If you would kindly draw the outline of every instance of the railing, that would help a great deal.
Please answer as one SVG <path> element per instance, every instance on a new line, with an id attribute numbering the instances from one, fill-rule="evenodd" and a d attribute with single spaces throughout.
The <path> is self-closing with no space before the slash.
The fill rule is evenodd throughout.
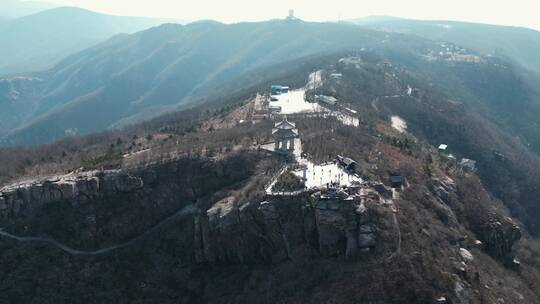
<path id="1" fill-rule="evenodd" d="M 266 183 L 264 188 L 267 195 L 272 193 L 271 188 L 277 181 L 277 178 L 285 172 L 289 167 L 288 163 L 287 165 L 284 165 L 278 173 L 274 174 L 270 180 L 270 181 Z"/>

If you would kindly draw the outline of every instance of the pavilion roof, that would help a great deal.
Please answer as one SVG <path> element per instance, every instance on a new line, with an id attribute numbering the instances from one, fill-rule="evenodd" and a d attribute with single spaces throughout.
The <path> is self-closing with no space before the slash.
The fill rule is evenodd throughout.
<path id="1" fill-rule="evenodd" d="M 295 123 L 289 122 L 286 117 L 280 122 L 275 123 L 275 127 L 276 129 L 287 130 L 291 130 L 296 128 L 296 127 Z"/>

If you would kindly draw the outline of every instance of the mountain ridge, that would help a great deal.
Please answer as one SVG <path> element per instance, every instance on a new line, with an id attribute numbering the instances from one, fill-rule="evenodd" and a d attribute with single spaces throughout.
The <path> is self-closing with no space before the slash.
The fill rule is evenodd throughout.
<path id="1" fill-rule="evenodd" d="M 3 17 L 7 20 L 33 14 L 42 11 L 53 8 L 58 6 L 48 2 L 32 1 L 7 0 L 3 0 L 0 4 L 0 18 Z"/>
<path id="2" fill-rule="evenodd" d="M 367 20 L 363 18 L 349 20 L 349 22 L 363 27 L 390 32 L 397 32 L 415 35 L 441 42 L 452 42 L 468 48 L 474 49 L 488 55 L 501 56 L 505 56 L 523 66 L 540 74 L 540 58 L 536 55 L 540 50 L 540 31 L 525 27 L 488 24 L 469 22 L 441 20 L 392 19 L 388 20 L 384 19 Z"/>
<path id="3" fill-rule="evenodd" d="M 34 178 L 0 188 L 0 205 L 7 205 L 0 214 L 6 216 L 6 234 L 2 234 L 1 266 L 10 271 L 10 276 L 0 280 L 0 284 L 17 284 L 1 297 L 13 301 L 54 300 L 75 295 L 84 301 L 98 293 L 100 302 L 128 303 L 141 298 L 168 303 L 221 303 L 225 301 L 245 303 L 316 303 L 332 301 L 342 303 L 468 303 L 536 301 L 538 297 L 537 239 L 529 238 L 507 214 L 501 203 L 488 194 L 474 172 L 462 172 L 414 133 L 403 133 L 391 128 L 382 103 L 376 116 L 367 110 L 372 106 L 364 98 L 348 96 L 339 83 L 345 86 L 351 81 L 359 93 L 376 94 L 380 91 L 403 94 L 402 82 L 391 76 L 393 69 L 381 60 L 372 61 L 368 53 L 359 68 L 342 62 L 314 65 L 312 69 L 331 69 L 323 72 L 322 92 L 337 94 L 342 102 L 356 109 L 361 123 L 357 126 L 344 125 L 338 118 L 303 114 L 288 115 L 288 119 L 296 123 L 304 152 L 314 164 L 324 163 L 337 154 L 349 156 L 358 161 L 357 170 L 365 182 L 359 188 L 312 189 L 295 196 L 267 195 L 264 189 L 288 160 L 260 148 L 271 136 L 274 118 L 251 121 L 255 97 L 231 98 L 230 103 L 218 98 L 214 108 L 200 109 L 199 115 L 192 116 L 188 111 L 180 112 L 172 119 L 108 135 L 79 150 L 69 150 L 77 145 L 77 138 L 68 139 L 64 146 L 53 145 L 35 160 L 58 164 L 60 170 L 82 153 L 85 168 L 46 178 Z M 426 87 L 421 86 L 418 100 L 413 97 L 402 102 L 419 103 L 426 108 L 444 100 L 429 100 Z M 41 286 L 68 286 L 52 292 L 47 287 L 25 292 L 23 282 L 30 277 Z M 407 180 L 403 189 L 390 189 L 389 178 L 391 174 L 399 174 Z M 152 236 L 108 254 L 108 249 L 153 232 Z M 89 273 L 99 273 L 106 283 L 85 284 Z M 169 220 L 185 208 L 195 211 L 181 218 Z M 371 83 L 359 76 L 373 70 L 376 76 Z M 96 251 L 107 251 L 97 258 L 76 255 Z M 328 77 L 334 70 L 343 74 L 340 82 Z M 306 81 L 304 72 L 288 72 L 294 74 Z M 281 78 L 279 83 L 294 84 Z M 119 291 L 130 296 L 117 297 Z"/>
<path id="4" fill-rule="evenodd" d="M 258 23 L 244 23 L 229 25 L 211 22 L 192 23 L 185 26 L 169 24 L 129 36 L 123 35 L 69 57 L 51 70 L 35 74 L 45 79 L 47 83 L 43 89 L 42 96 L 31 102 L 35 104 L 30 115 L 41 115 L 53 108 L 92 92 L 103 86 L 109 87 L 102 93 L 119 94 L 122 87 L 129 86 L 130 90 L 124 91 L 123 96 L 114 97 L 118 107 L 120 102 L 133 108 L 175 104 L 192 94 L 204 94 L 202 87 L 228 81 L 246 71 L 322 52 L 330 52 L 341 49 L 358 48 L 362 45 L 378 44 L 375 37 L 383 35 L 369 30 L 361 30 L 354 26 L 281 21 Z M 238 42 L 248 39 L 253 43 L 251 48 L 245 49 Z M 356 42 L 344 39 L 347 35 L 357 37 Z M 314 43 L 312 49 L 304 47 L 309 43 Z M 97 127 L 91 130 L 107 127 L 115 121 L 107 125 Z M 322 37 L 334 36 L 330 41 Z M 68 125 L 64 130 L 77 127 Z"/>
<path id="5" fill-rule="evenodd" d="M 4 22 L 0 27 L 0 39 L 5 42 L 5 47 L 0 50 L 0 74 L 11 74 L 35 71 L 50 67 L 65 57 L 107 39 L 116 34 L 125 32 L 131 33 L 164 23 L 174 21 L 167 19 L 159 19 L 140 17 L 129 17 L 108 15 L 74 7 L 59 7 Z"/>
<path id="6" fill-rule="evenodd" d="M 17 105 L 25 107 L 25 117 L 18 117 L 11 129 L 0 130 L 4 145 L 35 144 L 53 141 L 72 133 L 83 134 L 124 124 L 129 121 L 136 122 L 163 112 L 193 105 L 219 89 L 227 91 L 236 86 L 235 79 L 255 70 L 266 71 L 279 64 L 311 55 L 336 52 L 354 52 L 363 49 L 370 50 L 438 86 L 456 99 L 466 101 L 491 120 L 511 129 L 536 151 L 540 151 L 539 135 L 527 124 L 538 111 L 539 91 L 534 87 L 540 80 L 518 64 L 454 44 L 442 45 L 429 39 L 398 33 L 392 34 L 345 24 L 274 20 L 267 22 L 224 24 L 213 21 L 203 21 L 185 25 L 167 24 L 131 35 L 119 35 L 105 42 L 68 57 L 52 69 L 34 74 L 41 82 L 18 81 L 16 85 L 5 79 L 4 104 L 16 109 Z M 527 118 L 520 124 L 507 117 L 509 113 Z M 107 114 L 94 117 L 95 107 L 110 109 Z M 252 80 L 243 78 L 241 85 L 250 87 Z M 512 83 L 511 87 L 499 86 L 503 82 Z M 13 118 L 8 112 L 5 121 Z M 247 48 L 238 46 L 248 44 Z"/>

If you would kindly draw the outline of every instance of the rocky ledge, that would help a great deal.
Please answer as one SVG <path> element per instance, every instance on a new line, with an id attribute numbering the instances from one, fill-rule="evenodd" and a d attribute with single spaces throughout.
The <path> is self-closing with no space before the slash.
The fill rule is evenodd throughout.
<path id="1" fill-rule="evenodd" d="M 142 169 L 136 173 L 117 170 L 80 172 L 10 185 L 0 189 L 0 215 L 7 227 L 20 219 L 23 223 L 17 226 L 18 232 L 40 234 L 47 228 L 51 237 L 75 245 L 94 243 L 97 248 L 142 234 L 188 204 L 193 204 L 199 211 L 189 220 L 185 221 L 186 248 L 190 248 L 196 263 L 254 263 L 279 261 L 300 256 L 351 256 L 379 248 L 381 244 L 394 250 L 395 231 L 399 230 L 396 220 L 397 207 L 392 190 L 380 183 L 365 185 L 356 189 L 326 189 L 319 192 L 304 193 L 294 196 L 279 196 L 267 195 L 265 200 L 255 195 L 257 200 L 240 203 L 236 196 L 238 191 L 222 191 L 236 183 L 250 179 L 250 170 L 240 173 L 238 163 L 245 158 L 238 157 L 226 161 L 190 160 Z M 473 230 L 487 252 L 503 262 L 513 263 L 512 247 L 521 238 L 521 230 L 509 219 L 484 212 L 485 218 L 476 216 Z M 433 188 L 433 194 L 426 193 L 432 206 L 446 225 L 456 225 L 457 217 L 452 210 L 459 210 L 455 184 L 448 182 L 437 182 Z M 77 231 L 74 236 L 54 228 L 53 221 L 42 220 L 47 217 L 66 219 L 66 231 Z M 48 205 L 66 207 L 60 217 L 57 209 L 39 214 L 35 212 Z M 214 201 L 208 195 L 218 191 L 230 196 Z M 389 235 L 391 239 L 382 239 L 381 234 Z"/>
<path id="2" fill-rule="evenodd" d="M 484 243 L 485 249 L 490 255 L 502 261 L 507 265 L 513 266 L 517 266 L 520 264 L 514 258 L 512 249 L 515 243 L 521 239 L 522 235 L 520 227 L 513 222 L 510 218 L 505 218 L 493 216 L 490 220 L 482 225 L 479 232 L 479 239 Z"/>
<path id="3" fill-rule="evenodd" d="M 0 215 L 2 218 L 11 217 L 17 217 L 24 214 L 30 213 L 34 210 L 52 202 L 65 202 L 77 206 L 108 193 L 125 192 L 130 192 L 143 187 L 143 183 L 142 179 L 119 170 L 108 170 L 106 171 L 91 171 L 50 177 L 46 179 L 13 184 L 0 189 Z"/>
<path id="4" fill-rule="evenodd" d="M 238 206 L 232 197 L 226 198 L 216 203 L 212 207 L 196 216 L 194 221 L 195 227 L 194 233 L 195 257 L 197 263 L 250 263 L 260 261 L 274 262 L 306 256 L 343 256 L 352 257 L 362 252 L 368 252 L 377 246 L 377 235 L 381 227 L 377 224 L 378 218 L 372 215 L 375 208 L 389 208 L 383 204 L 384 199 L 374 190 L 351 194 L 339 188 L 311 194 L 306 193 L 295 196 L 269 197 L 267 201 L 248 203 Z"/>

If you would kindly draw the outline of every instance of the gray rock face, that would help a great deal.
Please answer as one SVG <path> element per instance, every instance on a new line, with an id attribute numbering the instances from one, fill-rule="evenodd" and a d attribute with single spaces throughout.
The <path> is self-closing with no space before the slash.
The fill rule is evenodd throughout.
<path id="1" fill-rule="evenodd" d="M 205 212 L 201 212 L 194 220 L 195 261 L 199 263 L 209 262 L 246 263 L 253 261 L 279 261 L 293 258 L 307 253 L 325 256 L 353 256 L 363 249 L 375 247 L 377 243 L 377 228 L 371 219 L 370 210 L 365 203 L 368 198 L 360 196 L 337 195 L 331 197 L 318 194 L 310 196 L 301 196 L 294 198 L 277 198 L 259 203 L 247 203 L 241 206 L 235 206 L 233 198 L 226 198 L 217 202 Z M 378 194 L 368 199 L 379 199 Z"/>
<path id="2" fill-rule="evenodd" d="M 359 194 L 349 196 L 345 195 L 327 196 L 317 194 L 313 196 L 313 205 L 318 238 L 319 250 L 320 254 L 324 256 L 332 256 L 341 255 L 352 256 L 361 250 L 371 248 L 376 246 L 376 232 L 377 228 L 373 222 L 368 208 L 365 202 L 379 202 L 380 198 L 379 194 L 375 191 L 367 189 L 363 189 Z"/>
<path id="3" fill-rule="evenodd" d="M 441 186 L 438 186 L 434 191 L 435 195 L 443 202 L 446 204 L 450 203 L 449 202 L 449 193 L 446 189 Z"/>
<path id="4" fill-rule="evenodd" d="M 376 244 L 376 238 L 375 231 L 376 233 L 376 228 L 372 222 L 372 219 L 369 213 L 369 209 L 362 203 L 357 207 L 356 211 L 358 227 L 358 248 L 362 249 L 374 247 Z"/>
<path id="5" fill-rule="evenodd" d="M 277 210 L 275 205 L 270 202 L 267 201 L 261 202 L 258 208 L 258 210 L 261 212 L 266 224 L 270 224 L 275 222 L 279 220 L 279 214 Z"/>
<path id="6" fill-rule="evenodd" d="M 233 185 L 250 177 L 252 173 L 251 164 L 257 160 L 257 154 L 238 153 L 220 160 L 192 157 L 188 157 L 168 162 L 158 163 L 125 171 L 116 170 L 83 172 L 45 178 L 13 184 L 0 189 L 0 227 L 13 234 L 26 236 L 45 235 L 61 243 L 76 248 L 93 250 L 119 243 L 145 233 L 157 225 L 170 223 L 169 217 L 188 206 L 194 205 L 200 209 L 196 218 L 192 215 L 183 222 L 187 232 L 182 237 L 191 249 L 193 238 L 191 229 L 199 229 L 200 241 L 200 260 L 216 260 L 219 256 L 229 258 L 243 255 L 219 249 L 226 248 L 242 247 L 242 235 L 235 230 L 239 219 L 247 223 L 242 210 L 235 207 L 230 209 L 225 208 L 227 204 L 208 212 L 210 201 L 200 199 L 218 191 L 223 191 Z M 199 219 L 198 226 L 187 223 Z M 194 257 L 193 253 L 188 257 Z"/>
<path id="7" fill-rule="evenodd" d="M 350 255 L 354 254 L 358 247 L 358 240 L 355 232 L 357 229 L 357 223 L 354 210 L 354 205 L 353 201 L 343 201 L 337 197 L 332 199 L 316 199 L 314 205 L 316 218 L 319 246 L 320 253 L 324 256 L 333 256 L 345 254 Z"/>
<path id="8" fill-rule="evenodd" d="M 103 182 L 103 186 L 106 191 L 113 193 L 118 192 L 127 193 L 143 187 L 143 181 L 138 177 L 132 176 L 128 174 L 107 174 L 102 177 Z M 100 184 L 98 179 L 98 185 Z M 99 186 L 98 186 L 98 190 L 99 190 Z"/>
<path id="9" fill-rule="evenodd" d="M 508 264 L 512 264 L 513 260 L 512 249 L 514 244 L 521 239 L 522 233 L 520 227 L 516 225 L 513 221 L 507 218 L 496 220 L 494 219 L 483 226 L 479 238 L 483 243 L 488 254 Z"/>
<path id="10" fill-rule="evenodd" d="M 194 238 L 195 250 L 195 258 L 198 263 L 208 262 L 213 263 L 223 262 L 230 263 L 246 263 L 266 261 L 281 261 L 292 257 L 297 250 L 306 245 L 303 229 L 303 212 L 299 202 L 295 203 L 276 201 L 257 203 L 248 203 L 236 207 L 232 198 L 225 198 L 215 204 L 205 212 L 196 217 Z"/>
<path id="11" fill-rule="evenodd" d="M 42 180 L 38 180 L 10 185 L 0 189 L 0 215 L 2 218 L 11 217 L 18 217 L 31 212 L 36 209 L 50 203 L 61 202 L 67 202 L 75 206 L 83 204 L 89 200 L 103 195 L 105 191 L 122 192 L 129 192 L 143 187 L 143 183 L 142 179 L 130 175 L 119 171 L 111 170 L 109 171 L 93 171 L 76 174 L 70 174 L 62 176 L 57 176 Z"/>

